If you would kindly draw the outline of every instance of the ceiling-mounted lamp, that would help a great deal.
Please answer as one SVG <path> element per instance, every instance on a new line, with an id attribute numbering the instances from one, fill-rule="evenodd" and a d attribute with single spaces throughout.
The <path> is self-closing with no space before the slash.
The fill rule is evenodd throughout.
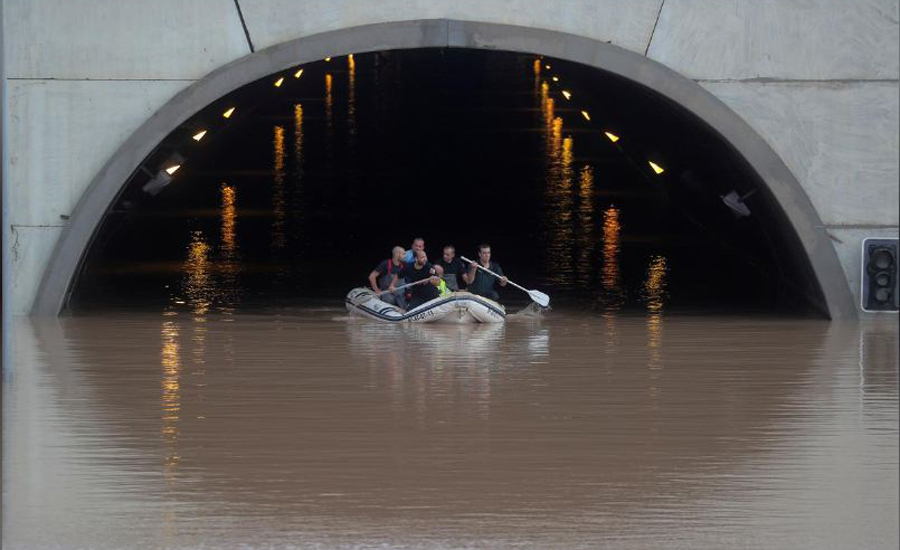
<path id="1" fill-rule="evenodd" d="M 740 195 L 734 190 L 724 195 L 719 195 L 723 203 L 739 218 L 751 216 L 751 212 L 744 201 L 758 191 L 754 189 L 743 195 Z"/>
<path id="2" fill-rule="evenodd" d="M 153 196 L 157 195 L 164 188 L 172 182 L 174 173 L 180 169 L 185 160 L 180 154 L 175 153 L 166 160 L 158 171 L 141 189 Z M 142 171 L 146 173 L 153 174 L 146 169 L 142 167 Z"/>

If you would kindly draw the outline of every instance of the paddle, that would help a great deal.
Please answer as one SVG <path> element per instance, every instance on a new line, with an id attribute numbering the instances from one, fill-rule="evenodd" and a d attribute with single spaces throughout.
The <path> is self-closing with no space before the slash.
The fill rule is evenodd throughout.
<path id="1" fill-rule="evenodd" d="M 543 307 L 548 307 L 550 299 L 548 295 L 537 290 L 529 290 L 519 285 L 508 279 L 507 282 L 517 288 L 527 293 L 533 301 Z M 469 263 L 499 279 L 501 276 L 473 261 L 463 256 L 459 256 L 462 260 Z"/>
<path id="2" fill-rule="evenodd" d="M 400 286 L 394 288 L 394 292 L 409 287 L 424 283 L 430 281 L 430 277 L 426 278 L 418 281 Z M 376 296 L 380 296 L 387 293 L 391 293 L 391 290 L 384 290 L 376 294 Z"/>

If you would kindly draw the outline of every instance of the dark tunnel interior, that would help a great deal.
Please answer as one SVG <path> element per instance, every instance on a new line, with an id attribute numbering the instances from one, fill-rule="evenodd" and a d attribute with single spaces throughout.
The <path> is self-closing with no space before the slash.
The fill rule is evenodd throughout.
<path id="1" fill-rule="evenodd" d="M 414 237 L 424 237 L 430 260 L 440 258 L 443 245 L 453 244 L 458 254 L 474 258 L 477 244 L 488 242 L 507 276 L 527 288 L 537 288 L 553 296 L 553 306 L 627 312 L 661 310 L 694 313 L 771 313 L 822 316 L 824 299 L 797 237 L 778 204 L 743 158 L 705 123 L 652 90 L 600 70 L 560 60 L 510 52 L 453 49 L 422 49 L 367 53 L 327 59 L 275 74 L 232 92 L 189 119 L 162 141 L 128 180 L 100 224 L 69 293 L 68 310 L 78 312 L 117 308 L 225 313 L 326 305 L 340 306 L 350 288 L 365 285 L 367 275 L 397 244 L 407 248 Z M 505 304 L 526 304 L 527 295 L 507 286 L 500 296 Z"/>

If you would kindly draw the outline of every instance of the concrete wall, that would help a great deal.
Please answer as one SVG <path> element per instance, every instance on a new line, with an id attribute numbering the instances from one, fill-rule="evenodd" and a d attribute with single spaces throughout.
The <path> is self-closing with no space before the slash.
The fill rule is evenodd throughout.
<path id="1" fill-rule="evenodd" d="M 15 313 L 29 312 L 43 270 L 69 215 L 92 180 L 123 141 L 175 95 L 215 69 L 257 50 L 316 33 L 382 22 L 441 18 L 516 25 L 560 31 L 611 43 L 661 63 L 699 83 L 739 114 L 780 156 L 806 191 L 830 234 L 853 291 L 858 294 L 859 242 L 865 236 L 896 236 L 898 224 L 898 39 L 898 6 L 896 0 L 589 0 L 542 1 L 536 0 L 411 0 L 300 2 L 289 0 L 4 0 L 3 17 L 7 48 L 3 52 L 8 96 L 3 115 L 8 131 L 9 161 L 3 168 L 10 206 L 5 222 L 4 262 L 11 299 L 3 302 Z"/>

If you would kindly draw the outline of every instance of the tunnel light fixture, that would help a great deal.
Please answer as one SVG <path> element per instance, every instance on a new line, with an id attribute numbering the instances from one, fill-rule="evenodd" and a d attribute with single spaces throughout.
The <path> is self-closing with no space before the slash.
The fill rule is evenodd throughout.
<path id="1" fill-rule="evenodd" d="M 756 189 L 752 189 L 751 191 L 743 195 L 734 190 L 725 195 L 719 195 L 724 204 L 739 218 L 751 216 L 751 210 L 746 205 L 744 201 L 756 193 Z"/>
<path id="2" fill-rule="evenodd" d="M 300 68 L 302 69 L 300 69 L 294 73 L 294 78 L 299 78 L 302 76 L 304 69 Z"/>
<path id="3" fill-rule="evenodd" d="M 647 161 L 652 170 L 658 175 L 664 172 L 664 169 L 657 164 L 651 161 Z"/>
<path id="4" fill-rule="evenodd" d="M 203 130 L 199 132 L 192 136 L 192 139 L 198 142 L 201 141 L 208 131 L 207 130 Z"/>
<path id="5" fill-rule="evenodd" d="M 605 136 L 612 142 L 614 143 L 618 141 L 619 141 L 620 137 L 612 133 L 607 131 L 608 132 L 604 132 Z"/>
<path id="6" fill-rule="evenodd" d="M 227 119 L 231 117 L 234 112 L 236 108 L 235 107 L 231 107 L 224 112 L 222 116 Z"/>
<path id="7" fill-rule="evenodd" d="M 274 85 L 276 88 L 281 86 L 282 85 L 284 81 L 284 77 L 280 77 L 274 84 Z"/>
<path id="8" fill-rule="evenodd" d="M 571 98 L 571 93 L 568 91 L 563 89 L 562 94 L 567 100 L 570 100 Z"/>
<path id="9" fill-rule="evenodd" d="M 552 79 L 553 82 L 559 82 L 559 80 L 558 76 L 553 76 Z"/>
<path id="10" fill-rule="evenodd" d="M 168 185 L 173 181 L 173 175 L 181 166 L 185 159 L 179 153 L 173 153 L 166 161 L 162 163 L 162 167 L 142 188 L 143 191 L 153 196 L 155 196 L 163 190 Z M 150 175 L 150 171 L 142 167 L 143 172 Z"/>
<path id="11" fill-rule="evenodd" d="M 584 118 L 588 121 L 591 121 L 590 116 L 588 112 L 584 110 L 582 110 L 581 113 Z"/>

